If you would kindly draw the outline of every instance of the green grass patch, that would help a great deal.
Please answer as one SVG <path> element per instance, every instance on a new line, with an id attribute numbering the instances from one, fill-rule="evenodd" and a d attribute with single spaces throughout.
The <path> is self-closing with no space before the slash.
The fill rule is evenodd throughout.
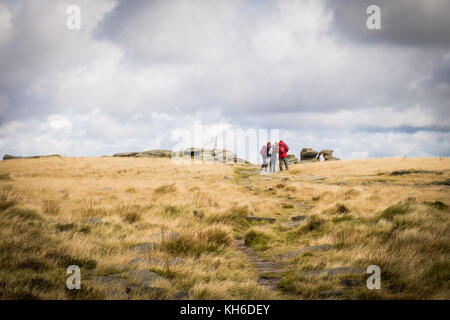
<path id="1" fill-rule="evenodd" d="M 251 230 L 250 231 L 246 233 L 244 238 L 245 240 L 245 244 L 252 247 L 257 250 L 261 250 L 262 251 L 267 249 L 268 248 L 268 244 L 271 239 L 272 238 L 268 235 L 259 231 Z"/>
<path id="2" fill-rule="evenodd" d="M 331 222 L 335 223 L 339 223 L 347 221 L 349 221 L 353 220 L 353 217 L 350 215 L 342 215 L 344 216 L 335 217 L 331 219 Z"/>
<path id="3" fill-rule="evenodd" d="M 425 202 L 426 206 L 427 204 L 428 206 L 438 210 L 444 210 L 448 209 L 448 205 L 445 203 L 441 201 L 435 201 L 433 202 Z"/>
<path id="4" fill-rule="evenodd" d="M 400 202 L 387 208 L 380 213 L 378 217 L 378 220 L 384 219 L 388 220 L 392 220 L 395 216 L 407 214 L 410 210 L 410 206 L 409 203 L 405 202 Z"/>

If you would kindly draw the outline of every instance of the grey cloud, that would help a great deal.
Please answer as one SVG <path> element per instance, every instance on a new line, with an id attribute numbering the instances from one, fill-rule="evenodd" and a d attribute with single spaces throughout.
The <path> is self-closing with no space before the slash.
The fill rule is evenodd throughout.
<path id="1" fill-rule="evenodd" d="M 365 7 L 360 17 L 361 2 L 299 1 L 118 1 L 79 1 L 88 28 L 72 34 L 65 29 L 65 7 L 69 2 L 41 1 L 5 2 L 12 13 L 11 37 L 0 46 L 0 151 L 39 152 L 39 147 L 56 152 L 94 155 L 151 147 L 171 147 L 170 133 L 175 129 L 186 127 L 196 119 L 208 124 L 223 123 L 240 128 L 281 128 L 294 141 L 300 141 L 295 150 L 308 144 L 339 149 L 341 157 L 352 157 L 352 146 L 358 146 L 355 154 L 378 156 L 397 154 L 394 147 L 382 148 L 387 135 L 394 134 L 401 150 L 409 154 L 426 144 L 426 133 L 430 134 L 426 152 L 434 152 L 437 145 L 446 154 L 450 154 L 448 143 L 441 142 L 448 136 L 448 121 L 450 117 L 450 52 L 446 45 L 448 36 L 441 13 L 448 5 L 442 2 L 400 2 L 372 1 L 382 6 L 383 28 L 382 33 L 365 35 Z M 48 115 L 62 116 L 71 122 L 71 130 L 61 132 L 40 127 L 48 122 Z M 400 9 L 429 26 L 422 31 L 409 20 L 394 21 L 403 14 Z M 41 136 L 41 143 L 36 145 L 33 136 Z M 328 13 L 333 13 L 333 20 L 328 20 Z"/>
<path id="2" fill-rule="evenodd" d="M 450 19 L 447 18 L 450 11 L 450 2 L 443 0 L 397 0 L 393 1 L 389 0 L 327 0 L 326 2 L 333 14 L 333 22 L 331 32 L 338 31 L 344 37 L 355 41 L 369 43 L 387 43 L 391 45 L 420 46 L 443 46 L 448 48 L 450 41 Z M 365 11 L 369 5 L 378 5 L 381 10 L 381 14 L 382 30 L 369 30 L 366 26 L 366 22 L 368 15 Z"/>

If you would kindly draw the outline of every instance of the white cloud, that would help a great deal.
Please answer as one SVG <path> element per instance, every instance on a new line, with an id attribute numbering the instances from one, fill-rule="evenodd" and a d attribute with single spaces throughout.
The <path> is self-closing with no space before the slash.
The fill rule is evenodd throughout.
<path id="1" fill-rule="evenodd" d="M 334 148 L 341 158 L 406 154 L 418 155 L 449 154 L 450 149 L 447 142 L 449 117 L 447 109 L 449 85 L 444 66 L 448 64 L 448 50 L 382 45 L 375 45 L 341 41 L 334 35 L 332 14 L 321 1 L 291 1 L 257 2 L 235 1 L 196 1 L 188 4 L 184 1 L 76 1 L 82 9 L 82 30 L 73 32 L 65 29 L 66 7 L 71 1 L 45 1 L 40 2 L 26 1 L 0 13 L 0 71 L 0 137 L 3 141 L 0 151 L 21 154 L 56 152 L 77 155 L 95 155 L 157 147 L 171 148 L 171 134 L 174 130 L 188 128 L 194 121 L 202 121 L 207 127 L 208 144 L 222 130 L 229 128 L 280 128 L 297 153 L 301 147 Z M 2 39 L 2 32 L 13 36 Z"/>

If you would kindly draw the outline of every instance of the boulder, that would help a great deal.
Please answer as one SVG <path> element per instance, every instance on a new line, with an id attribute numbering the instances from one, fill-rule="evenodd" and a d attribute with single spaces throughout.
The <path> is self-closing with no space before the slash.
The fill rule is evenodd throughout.
<path id="1" fill-rule="evenodd" d="M 224 149 L 214 149 L 216 150 L 212 150 L 212 154 L 214 157 L 214 161 L 220 163 L 247 163 L 249 162 L 245 160 L 240 158 L 235 154 L 234 153 Z"/>
<path id="2" fill-rule="evenodd" d="M 84 222 L 86 223 L 84 224 L 97 224 L 102 222 L 102 220 L 100 218 L 96 217 L 92 217 L 90 218 Z"/>
<path id="3" fill-rule="evenodd" d="M 300 153 L 300 161 L 317 161 L 317 155 L 319 153 L 311 148 L 303 148 Z"/>
<path id="4" fill-rule="evenodd" d="M 298 215 L 296 216 L 292 216 L 290 219 L 293 221 L 301 221 L 306 219 L 307 218 L 309 217 L 306 215 Z"/>
<path id="5" fill-rule="evenodd" d="M 289 164 L 295 164 L 299 163 L 299 162 L 298 158 L 294 155 L 292 154 L 288 154 L 287 156 L 287 160 Z"/>
<path id="6" fill-rule="evenodd" d="M 318 153 L 317 158 L 319 160 L 321 155 L 323 156 L 324 160 L 325 161 L 338 160 L 340 160 L 332 155 L 334 151 L 335 150 L 323 150 Z"/>
<path id="7" fill-rule="evenodd" d="M 356 275 L 365 274 L 364 270 L 352 267 L 340 267 L 336 268 L 332 268 L 327 270 L 317 270 L 306 272 L 300 273 L 300 276 L 315 276 L 323 274 L 325 274 L 329 276 L 342 275 Z"/>
<path id="8" fill-rule="evenodd" d="M 147 267 L 156 266 L 161 266 L 166 267 L 179 265 L 183 265 L 184 261 L 180 258 L 177 257 L 169 259 L 151 258 L 142 258 L 139 257 L 132 259 L 129 264 L 131 266 L 135 266 L 141 264 Z"/>

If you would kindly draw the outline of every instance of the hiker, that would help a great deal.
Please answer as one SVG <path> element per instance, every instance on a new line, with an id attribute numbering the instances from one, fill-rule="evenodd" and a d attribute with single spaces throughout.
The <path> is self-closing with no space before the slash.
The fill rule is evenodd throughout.
<path id="1" fill-rule="evenodd" d="M 269 163 L 269 159 L 267 155 L 267 149 L 268 149 L 266 145 L 264 145 L 261 150 L 260 153 L 262 157 L 263 162 L 261 168 L 261 173 L 264 169 L 264 171 L 267 171 L 268 165 Z"/>
<path id="2" fill-rule="evenodd" d="M 272 152 L 270 158 L 270 171 L 273 173 L 277 172 L 276 171 L 276 165 L 278 149 L 278 143 L 274 143 L 274 144 L 272 147 Z"/>
<path id="3" fill-rule="evenodd" d="M 273 148 L 270 141 L 269 143 L 268 141 L 266 149 L 266 153 L 268 161 L 269 171 L 271 171 L 271 164 L 270 160 L 273 152 Z"/>
<path id="4" fill-rule="evenodd" d="M 284 170 L 282 168 L 283 162 L 287 171 L 288 169 L 287 153 L 289 150 L 289 149 L 287 145 L 281 140 L 279 142 L 278 153 L 279 151 L 279 158 L 280 164 L 279 162 L 280 171 Z"/>

